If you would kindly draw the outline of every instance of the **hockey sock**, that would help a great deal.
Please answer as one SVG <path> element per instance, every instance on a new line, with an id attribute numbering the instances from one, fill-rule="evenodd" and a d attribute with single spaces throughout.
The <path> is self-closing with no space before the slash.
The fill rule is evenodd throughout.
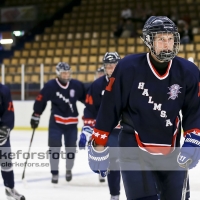
<path id="1" fill-rule="evenodd" d="M 13 170 L 11 171 L 1 171 L 2 177 L 4 181 L 4 186 L 7 187 L 12 188 L 10 189 L 14 188 L 14 175 Z"/>
<path id="2" fill-rule="evenodd" d="M 58 170 L 51 170 L 52 175 L 58 175 Z"/>

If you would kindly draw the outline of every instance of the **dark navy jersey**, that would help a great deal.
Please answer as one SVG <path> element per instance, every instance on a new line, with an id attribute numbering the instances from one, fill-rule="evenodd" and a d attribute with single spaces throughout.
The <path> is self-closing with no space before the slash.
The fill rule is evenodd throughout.
<path id="1" fill-rule="evenodd" d="M 86 97 L 85 106 L 86 106 L 84 110 L 84 116 L 83 121 L 84 119 L 84 125 L 88 125 L 92 127 L 94 127 L 95 123 L 99 108 L 100 108 L 102 97 L 104 93 L 106 85 L 107 85 L 109 80 L 108 80 L 107 76 L 102 76 L 94 81 L 89 88 Z"/>
<path id="2" fill-rule="evenodd" d="M 13 129 L 14 125 L 14 111 L 13 104 L 10 91 L 7 86 L 0 84 L 0 126 L 6 126 L 10 128 L 11 129 Z"/>
<path id="3" fill-rule="evenodd" d="M 34 112 L 40 115 L 42 114 L 46 106 L 47 102 L 47 101 L 51 101 L 51 111 L 50 122 L 50 124 L 52 119 L 52 121 L 62 125 L 77 124 L 78 122 L 78 112 L 76 104 L 77 101 L 80 101 L 84 103 L 85 97 L 85 93 L 84 84 L 81 82 L 77 80 L 71 79 L 66 86 L 61 85 L 57 78 L 49 81 L 48 81 L 38 95 L 34 104 Z"/>
<path id="4" fill-rule="evenodd" d="M 107 141 L 109 134 L 118 122 L 119 116 L 122 115 L 121 123 L 123 128 L 132 127 L 133 133 L 140 148 L 153 154 L 167 154 L 171 152 L 177 144 L 176 139 L 180 129 L 181 119 L 178 113 L 182 112 L 182 123 L 184 134 L 194 131 L 196 132 L 200 132 L 200 100 L 199 81 L 200 73 L 197 67 L 191 62 L 179 57 L 175 57 L 169 64 L 165 74 L 161 76 L 159 74 L 149 60 L 149 54 L 140 54 L 130 55 L 120 60 L 114 71 L 109 83 L 106 87 L 105 93 L 99 110 L 93 135 L 93 138 L 97 144 L 105 145 Z M 158 147 L 165 147 L 162 152 L 156 149 Z"/>

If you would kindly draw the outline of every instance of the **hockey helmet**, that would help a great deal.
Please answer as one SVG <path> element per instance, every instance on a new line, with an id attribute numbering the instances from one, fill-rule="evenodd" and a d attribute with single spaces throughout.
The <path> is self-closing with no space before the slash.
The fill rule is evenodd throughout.
<path id="1" fill-rule="evenodd" d="M 174 58 L 178 53 L 180 45 L 180 36 L 178 32 L 178 28 L 177 27 L 172 20 L 165 16 L 151 16 L 146 22 L 142 30 L 143 34 L 142 40 L 150 50 L 155 56 L 158 60 L 165 62 L 168 62 Z M 161 51 L 158 55 L 155 51 L 154 45 L 154 41 L 156 34 L 160 34 L 163 33 L 173 34 L 174 40 L 173 50 Z"/>
<path id="2" fill-rule="evenodd" d="M 56 67 L 56 73 L 58 77 L 63 83 L 67 83 L 70 79 L 70 75 L 71 71 L 70 69 L 71 69 L 69 65 L 70 64 L 68 64 L 64 62 L 59 62 Z M 65 78 L 60 77 L 62 76 L 61 73 L 63 72 L 70 72 L 69 75 L 69 77 Z"/>
<path id="3" fill-rule="evenodd" d="M 116 52 L 107 52 L 104 56 L 103 58 L 104 68 L 105 73 L 108 78 L 111 76 L 114 70 L 114 68 L 117 64 L 120 59 L 121 59 L 118 53 Z M 116 65 L 113 65 L 114 64 Z"/>
<path id="4" fill-rule="evenodd" d="M 95 79 L 100 78 L 100 77 L 105 75 L 105 70 L 104 66 L 101 66 L 101 67 L 97 69 L 95 75 Z"/>
<path id="5" fill-rule="evenodd" d="M 117 52 L 107 52 L 104 56 L 103 58 L 103 62 L 104 64 L 109 63 L 117 63 L 120 59 L 120 57 Z"/>

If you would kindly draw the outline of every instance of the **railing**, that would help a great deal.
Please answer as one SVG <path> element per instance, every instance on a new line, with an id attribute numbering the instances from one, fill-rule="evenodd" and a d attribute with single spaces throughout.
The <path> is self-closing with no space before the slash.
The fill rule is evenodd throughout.
<path id="1" fill-rule="evenodd" d="M 21 85 L 20 83 L 21 87 L 20 91 L 21 93 L 21 100 L 25 100 L 25 74 L 26 76 L 25 70 L 25 66 L 23 63 L 21 66 Z M 40 64 L 40 79 L 39 81 L 40 85 L 40 89 L 42 89 L 44 85 L 44 64 Z M 3 63 L 1 66 L 1 83 L 4 84 L 5 84 L 5 66 Z"/>

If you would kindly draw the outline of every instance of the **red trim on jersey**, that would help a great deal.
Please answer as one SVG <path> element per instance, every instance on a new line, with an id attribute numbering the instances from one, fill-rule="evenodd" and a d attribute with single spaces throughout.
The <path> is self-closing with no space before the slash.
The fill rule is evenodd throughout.
<path id="1" fill-rule="evenodd" d="M 150 154 L 157 155 L 166 155 L 174 151 L 176 142 L 177 135 L 178 133 L 179 125 L 180 121 L 178 117 L 177 117 L 175 122 L 176 126 L 176 128 L 173 135 L 172 140 L 171 146 L 170 144 L 161 144 L 149 143 L 145 143 L 141 142 L 140 137 L 139 139 L 139 135 L 135 130 L 135 134 L 136 140 L 138 144 L 139 148 L 150 153 Z"/>
<path id="2" fill-rule="evenodd" d="M 86 120 L 84 117 L 83 122 L 84 120 L 84 126 L 88 125 L 89 126 L 94 127 L 96 122 L 96 120 L 95 119 L 91 119 L 87 118 Z"/>
<path id="3" fill-rule="evenodd" d="M 110 91 L 112 90 L 113 82 L 114 84 L 115 78 L 114 77 L 110 77 L 109 79 L 109 83 L 106 87 L 105 90 Z"/>
<path id="4" fill-rule="evenodd" d="M 149 53 L 147 53 L 147 60 L 150 67 L 152 71 L 157 78 L 161 79 L 161 80 L 166 78 L 169 74 L 169 70 L 170 70 L 172 64 L 172 60 L 168 63 L 168 67 L 165 73 L 166 74 L 161 75 L 159 74 L 151 62 L 149 57 Z"/>
<path id="5" fill-rule="evenodd" d="M 121 125 L 119 124 L 114 128 L 117 129 L 121 129 Z"/>
<path id="6" fill-rule="evenodd" d="M 78 118 L 76 117 L 63 117 L 56 115 L 54 115 L 54 120 L 55 118 L 56 123 L 65 124 L 63 125 L 73 124 L 77 124 L 78 122 Z"/>
<path id="7" fill-rule="evenodd" d="M 109 132 L 102 131 L 95 128 L 94 128 L 91 140 L 95 139 L 94 140 L 97 145 L 101 145 L 105 146 L 108 140 Z"/>
<path id="8" fill-rule="evenodd" d="M 170 66 L 171 68 L 171 64 L 169 61 L 168 66 L 168 67 L 165 73 L 166 74 L 160 75 L 155 68 L 151 62 L 152 68 L 158 77 L 159 76 L 161 78 L 163 78 L 167 76 L 169 72 Z"/>
<path id="9" fill-rule="evenodd" d="M 186 135 L 191 133 L 191 132 L 195 133 L 196 132 L 198 134 L 200 134 L 200 129 L 196 128 L 192 129 L 189 130 L 184 132 L 184 137 L 186 137 Z"/>
<path id="10" fill-rule="evenodd" d="M 135 132 L 136 141 L 137 141 L 139 147 L 144 151 L 146 151 L 150 153 L 150 154 L 157 155 L 166 155 L 170 153 L 175 149 L 171 146 L 160 144 L 149 144 L 141 142 L 141 141 L 137 132 Z M 174 141 L 174 136 L 173 139 Z"/>
<path id="11" fill-rule="evenodd" d="M 69 84 L 69 82 L 67 82 L 65 86 L 60 83 L 57 77 L 56 79 L 55 79 L 57 83 L 61 88 L 66 89 L 68 88 Z"/>

